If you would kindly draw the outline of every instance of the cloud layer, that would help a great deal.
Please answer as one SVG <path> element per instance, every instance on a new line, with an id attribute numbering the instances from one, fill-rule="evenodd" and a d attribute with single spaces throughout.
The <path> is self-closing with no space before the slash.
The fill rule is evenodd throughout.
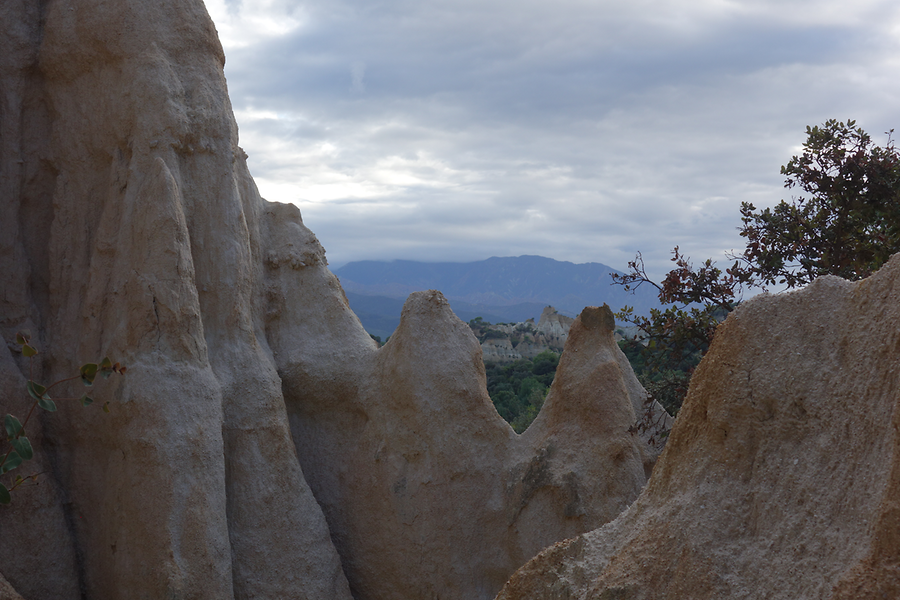
<path id="1" fill-rule="evenodd" d="M 737 230 L 741 200 L 765 206 L 788 196 L 778 172 L 805 140 L 805 127 L 833 118 L 854 118 L 882 144 L 883 132 L 900 124 L 900 6 L 892 0 L 860 0 L 852 6 L 832 0 L 637 0 L 627 3 L 598 0 L 361 1 L 208 0 L 225 49 L 227 82 L 252 173 L 266 199 L 297 204 L 336 265 L 358 259 L 478 260 L 493 256 L 536 254 L 576 262 L 602 262 L 620 269 L 640 249 L 652 274 L 663 275 L 675 244 L 698 260 L 743 247 Z"/>

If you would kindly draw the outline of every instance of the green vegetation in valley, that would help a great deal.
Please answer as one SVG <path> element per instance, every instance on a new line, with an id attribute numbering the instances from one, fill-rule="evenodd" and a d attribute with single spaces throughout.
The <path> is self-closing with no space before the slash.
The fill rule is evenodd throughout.
<path id="1" fill-rule="evenodd" d="M 649 349 L 640 341 L 633 339 L 624 339 L 617 342 L 620 348 L 628 359 L 636 376 L 652 398 L 656 400 L 673 416 L 677 414 L 687 390 L 693 372 L 703 356 L 701 348 L 693 344 L 686 344 L 680 347 L 669 346 Z M 647 344 L 655 342 L 651 339 Z"/>
<path id="2" fill-rule="evenodd" d="M 532 359 L 521 359 L 509 364 L 492 363 L 486 364 L 487 385 L 490 396 L 498 412 L 513 428 L 518 433 L 523 433 L 537 416 L 543 404 L 550 386 L 554 378 L 559 361 L 560 355 L 548 350 L 539 354 Z"/>

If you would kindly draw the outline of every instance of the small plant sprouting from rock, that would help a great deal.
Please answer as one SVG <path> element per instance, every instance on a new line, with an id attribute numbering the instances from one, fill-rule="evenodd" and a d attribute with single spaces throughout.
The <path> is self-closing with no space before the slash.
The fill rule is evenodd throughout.
<path id="1" fill-rule="evenodd" d="M 3 420 L 9 448 L 0 457 L 0 475 L 6 474 L 34 456 L 33 448 L 25 433 L 27 424 L 38 407 L 49 412 L 55 412 L 58 408 L 49 394 L 52 389 L 64 383 L 78 379 L 86 386 L 92 386 L 97 374 L 106 379 L 114 373 L 125 374 L 126 367 L 112 361 L 107 357 L 98 363 L 87 363 L 81 366 L 77 375 L 57 381 L 45 386 L 33 380 L 34 357 L 38 355 L 38 350 L 31 344 L 28 332 L 18 332 L 15 337 L 24 357 L 29 358 L 29 378 L 26 384 L 26 391 L 33 401 L 30 409 L 23 422 L 8 413 Z M 8 504 L 11 500 L 10 492 L 29 479 L 36 480 L 37 474 L 24 477 L 18 474 L 10 488 L 0 482 L 0 504 Z M 93 403 L 93 399 L 85 393 L 78 397 L 56 398 L 57 401 L 78 400 L 84 407 Z M 102 406 L 103 411 L 109 413 L 108 401 Z"/>

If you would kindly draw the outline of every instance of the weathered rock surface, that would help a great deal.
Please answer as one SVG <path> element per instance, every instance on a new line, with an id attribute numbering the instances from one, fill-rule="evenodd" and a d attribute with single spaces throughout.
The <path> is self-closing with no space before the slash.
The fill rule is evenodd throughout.
<path id="1" fill-rule="evenodd" d="M 296 207 L 263 202 L 247 170 L 227 96 L 221 48 L 201 0 L 55 0 L 43 3 L 13 0 L 0 3 L 0 186 L 0 333 L 10 342 L 19 329 L 30 329 L 43 352 L 37 366 L 44 382 L 70 376 L 82 363 L 107 354 L 128 365 L 128 375 L 98 388 L 94 408 L 67 405 L 28 424 L 39 457 L 29 465 L 44 473 L 39 486 L 15 491 L 13 506 L 0 508 L 0 573 L 27 599 L 256 598 L 343 600 L 378 600 L 437 597 L 490 598 L 516 568 L 548 543 L 595 528 L 613 517 L 638 495 L 654 452 L 627 431 L 645 398 L 612 338 L 609 309 L 589 309 L 572 325 L 566 354 L 542 415 L 524 435 L 516 436 L 489 404 L 478 342 L 437 292 L 411 296 L 397 334 L 379 351 L 353 315 L 314 235 L 305 228 Z M 0 354 L 0 412 L 23 415 L 25 360 L 11 343 Z M 96 407 L 110 400 L 109 416 Z"/>
<path id="2" fill-rule="evenodd" d="M 619 518 L 602 528 L 548 548 L 513 576 L 497 599 L 637 599 L 682 598 L 701 599 L 900 598 L 900 328 L 900 254 L 874 276 L 855 284 L 828 276 L 795 293 L 753 298 L 728 317 L 695 375 L 691 390 L 649 483 L 637 501 Z"/>
<path id="3" fill-rule="evenodd" d="M 501 339 L 488 339 L 481 343 L 482 352 L 485 363 L 507 363 L 522 359 L 522 355 L 516 349 L 512 344 L 511 340 L 506 337 Z"/>
<path id="4" fill-rule="evenodd" d="M 571 318 L 560 314 L 551 305 L 544 308 L 538 322 L 537 329 L 538 333 L 542 335 L 546 344 L 552 347 L 564 347 L 567 338 L 569 330 L 573 322 Z"/>

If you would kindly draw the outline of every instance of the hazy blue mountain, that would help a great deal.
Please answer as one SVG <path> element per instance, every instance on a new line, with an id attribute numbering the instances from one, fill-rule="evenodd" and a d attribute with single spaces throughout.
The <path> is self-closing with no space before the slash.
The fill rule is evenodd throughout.
<path id="1" fill-rule="evenodd" d="M 412 261 L 361 261 L 349 263 L 333 271 L 339 277 L 352 307 L 370 333 L 384 337 L 397 325 L 403 302 L 412 291 L 439 289 L 449 300 L 455 313 L 465 322 L 479 315 L 489 322 L 516 322 L 539 317 L 544 306 L 551 305 L 564 314 L 575 316 L 586 306 L 607 304 L 615 311 L 625 305 L 634 306 L 637 312 L 645 313 L 658 305 L 655 289 L 644 286 L 634 294 L 624 291 L 621 286 L 612 285 L 610 274 L 618 271 L 599 263 L 574 264 L 538 256 L 520 256 L 489 259 L 470 263 L 428 263 Z"/>

